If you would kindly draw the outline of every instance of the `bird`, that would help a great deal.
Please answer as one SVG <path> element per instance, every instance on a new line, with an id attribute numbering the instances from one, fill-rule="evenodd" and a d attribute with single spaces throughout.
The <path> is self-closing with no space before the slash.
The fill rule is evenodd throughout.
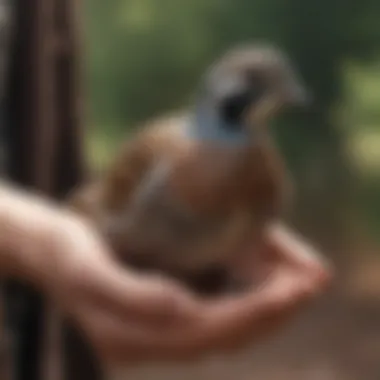
<path id="1" fill-rule="evenodd" d="M 260 240 L 268 226 L 282 218 L 293 193 L 292 180 L 270 130 L 271 120 L 287 107 L 300 107 L 308 104 L 310 95 L 288 56 L 279 48 L 269 44 L 250 43 L 227 50 L 205 70 L 190 107 L 179 113 L 149 121 L 142 125 L 132 138 L 127 139 L 104 173 L 92 182 L 79 187 L 70 197 L 68 203 L 71 208 L 89 219 L 108 241 L 119 260 L 141 271 L 163 273 L 179 279 L 200 293 L 210 294 L 226 287 L 232 281 L 229 269 L 237 256 L 247 245 Z"/>

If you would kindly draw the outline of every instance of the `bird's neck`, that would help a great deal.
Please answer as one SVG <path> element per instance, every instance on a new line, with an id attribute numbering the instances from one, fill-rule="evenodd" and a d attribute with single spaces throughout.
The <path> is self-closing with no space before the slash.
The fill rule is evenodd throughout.
<path id="1" fill-rule="evenodd" d="M 186 132 L 188 137 L 203 142 L 221 144 L 233 147 L 239 146 L 244 147 L 248 147 L 252 141 L 252 137 L 248 135 L 247 129 L 242 125 L 234 125 L 228 124 L 219 114 L 215 106 L 201 102 L 195 105 L 194 109 L 189 118 Z"/>
<path id="2" fill-rule="evenodd" d="M 186 124 L 186 134 L 188 138 L 201 142 L 222 145 L 226 147 L 237 148 L 252 148 L 262 144 L 260 143 L 266 139 L 266 128 L 259 126 L 254 127 L 245 125 L 241 122 L 235 125 L 223 119 L 215 105 L 209 103 L 201 99 L 194 107 Z"/>

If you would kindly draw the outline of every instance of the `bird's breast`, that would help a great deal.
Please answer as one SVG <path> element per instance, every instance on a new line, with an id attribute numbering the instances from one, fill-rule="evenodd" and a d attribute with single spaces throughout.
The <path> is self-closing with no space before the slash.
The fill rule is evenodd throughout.
<path id="1" fill-rule="evenodd" d="M 132 195 L 127 210 L 123 215 L 124 221 L 116 220 L 114 225 L 123 227 L 119 234 L 114 230 L 115 237 L 110 240 L 126 239 L 130 253 L 136 252 L 135 259 L 144 261 L 153 267 L 170 271 L 183 270 L 191 272 L 225 261 L 255 237 L 263 224 L 264 215 L 272 211 L 275 194 L 272 188 L 276 187 L 271 175 L 265 171 L 260 171 L 264 164 L 254 165 L 239 152 L 216 146 L 194 146 L 181 151 L 181 156 L 167 156 L 156 164 L 145 176 Z M 246 160 L 241 167 L 240 163 L 242 159 Z"/>
<path id="2" fill-rule="evenodd" d="M 114 220 L 114 226 L 123 226 L 118 237 L 127 240 L 130 254 L 136 253 L 136 257 L 128 257 L 136 262 L 143 261 L 155 268 L 161 268 L 167 271 L 193 271 L 218 261 L 226 248 L 225 243 L 222 251 L 221 239 L 226 243 L 235 238 L 231 235 L 236 234 L 231 227 L 231 219 L 212 214 L 208 214 L 188 201 L 187 194 L 178 193 L 176 188 L 171 186 L 172 178 L 175 173 L 175 165 L 169 161 L 163 161 L 152 170 L 141 183 L 132 196 L 128 208 L 128 212 L 123 214 L 124 221 Z M 115 237 L 110 240 L 117 241 L 118 230 L 114 230 Z"/>
<path id="3" fill-rule="evenodd" d="M 168 179 L 172 191 L 192 208 L 207 215 L 221 216 L 230 215 L 239 209 L 252 214 L 256 217 L 260 215 L 274 215 L 280 210 L 285 202 L 285 196 L 289 182 L 287 173 L 282 160 L 276 149 L 272 146 L 270 141 L 264 140 L 260 143 L 255 143 L 238 146 L 233 146 L 222 144 L 202 143 L 194 144 L 187 150 L 187 154 L 175 159 L 171 175 Z"/>

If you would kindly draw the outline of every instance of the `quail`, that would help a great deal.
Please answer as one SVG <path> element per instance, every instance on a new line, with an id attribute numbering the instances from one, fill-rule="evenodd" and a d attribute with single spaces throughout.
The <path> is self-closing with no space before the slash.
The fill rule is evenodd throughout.
<path id="1" fill-rule="evenodd" d="M 186 111 L 146 123 L 132 138 L 128 139 L 105 173 L 94 181 L 79 188 L 69 199 L 70 207 L 88 217 L 110 244 L 119 259 L 139 270 L 161 272 L 179 279 L 200 292 L 206 293 L 220 291 L 229 281 L 229 268 L 235 257 L 252 242 L 259 241 L 268 225 L 281 219 L 291 191 L 291 180 L 270 131 L 270 122 L 283 108 L 306 105 L 310 97 L 286 54 L 276 47 L 264 44 L 250 44 L 231 49 L 207 69 L 203 77 L 192 106 Z"/>

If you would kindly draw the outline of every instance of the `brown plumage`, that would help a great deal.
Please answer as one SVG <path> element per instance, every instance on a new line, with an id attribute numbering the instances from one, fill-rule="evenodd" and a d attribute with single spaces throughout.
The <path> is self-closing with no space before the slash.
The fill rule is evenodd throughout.
<path id="1" fill-rule="evenodd" d="M 246 245 L 258 240 L 267 224 L 280 217 L 290 183 L 282 159 L 272 141 L 267 126 L 269 118 L 285 105 L 291 105 L 304 100 L 303 89 L 283 54 L 274 48 L 263 46 L 248 46 L 230 51 L 206 73 L 194 111 L 149 123 L 132 139 L 127 141 L 105 175 L 92 184 L 79 189 L 70 202 L 73 208 L 89 217 L 110 242 L 118 256 L 130 264 L 145 269 L 159 270 L 185 280 L 199 279 L 198 286 L 205 290 L 208 275 L 216 276 L 228 271 L 229 263 Z"/>

